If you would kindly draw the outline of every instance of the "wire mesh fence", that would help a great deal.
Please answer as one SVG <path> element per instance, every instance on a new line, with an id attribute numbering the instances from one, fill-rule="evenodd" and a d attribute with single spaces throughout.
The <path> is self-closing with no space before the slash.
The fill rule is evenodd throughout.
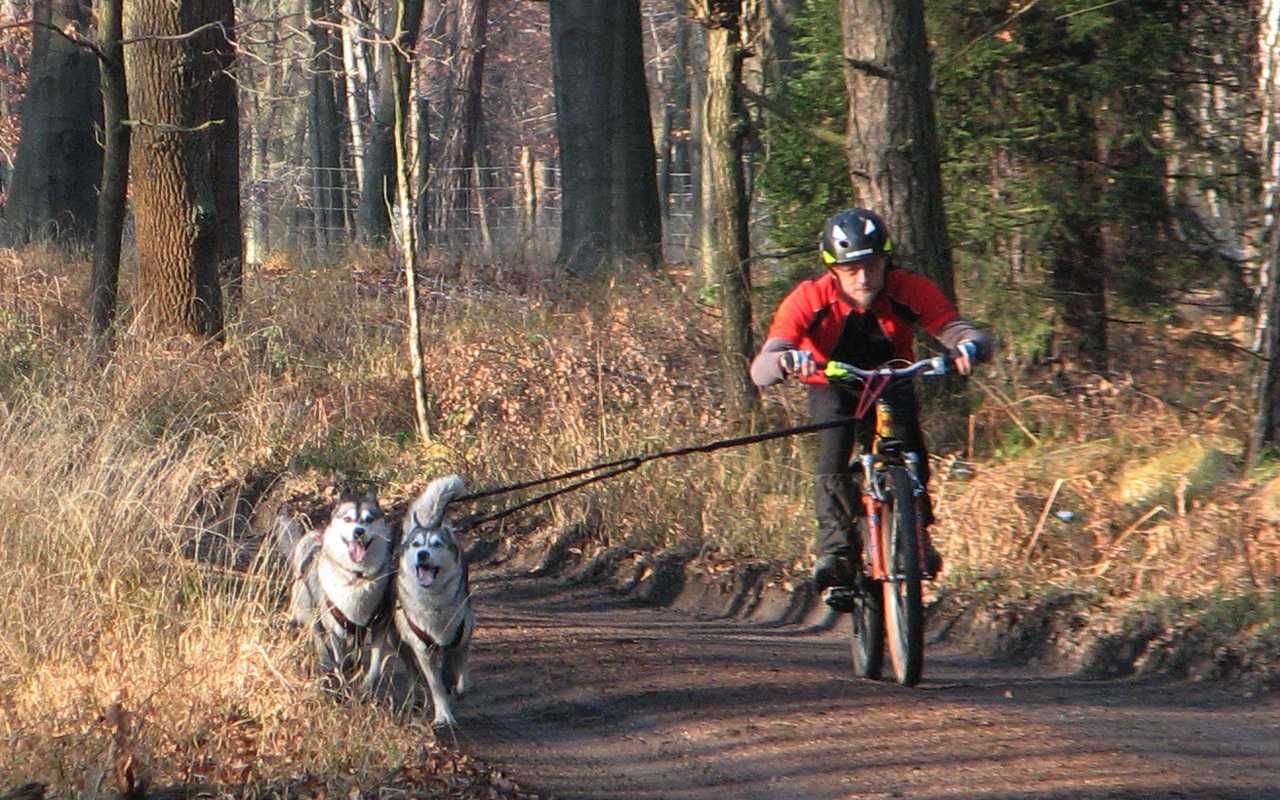
<path id="1" fill-rule="evenodd" d="M 554 259 L 559 247 L 561 208 L 560 171 L 556 166 L 535 163 L 533 169 L 521 164 L 467 168 L 464 175 L 435 174 L 425 191 L 415 190 L 418 207 L 415 232 L 421 247 L 458 256 L 481 259 Z M 313 169 L 306 164 L 273 169 L 268 177 L 243 182 L 243 206 L 249 259 L 256 260 L 272 250 L 283 249 L 322 258 L 336 256 L 356 241 L 361 184 L 355 167 Z M 664 251 L 668 261 L 682 261 L 690 254 L 693 219 L 692 174 L 672 173 L 664 206 Z M 390 210 L 395 230 L 399 212 L 394 206 Z"/>

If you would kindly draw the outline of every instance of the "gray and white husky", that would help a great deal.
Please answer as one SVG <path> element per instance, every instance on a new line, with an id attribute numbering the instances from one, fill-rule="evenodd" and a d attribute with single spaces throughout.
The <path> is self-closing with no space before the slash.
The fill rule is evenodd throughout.
<path id="1" fill-rule="evenodd" d="M 310 628 L 322 676 L 340 676 L 357 666 L 365 649 L 369 649 L 369 662 L 362 688 L 368 693 L 379 678 L 385 656 L 389 650 L 391 591 L 394 565 L 393 532 L 373 491 L 360 495 L 344 489 L 325 527 L 308 533 L 282 531 L 278 545 L 291 567 L 292 582 L 290 613 L 293 622 Z"/>
<path id="2" fill-rule="evenodd" d="M 456 724 L 452 708 L 452 698 L 462 696 L 468 689 L 468 655 L 475 624 L 474 612 L 471 606 L 468 570 L 453 527 L 443 521 L 448 503 L 460 494 L 464 484 L 459 476 L 451 475 L 433 480 L 411 505 L 404 519 L 395 588 L 394 626 L 402 647 L 411 651 L 419 671 L 428 685 L 434 708 L 433 726 L 452 726 Z"/>

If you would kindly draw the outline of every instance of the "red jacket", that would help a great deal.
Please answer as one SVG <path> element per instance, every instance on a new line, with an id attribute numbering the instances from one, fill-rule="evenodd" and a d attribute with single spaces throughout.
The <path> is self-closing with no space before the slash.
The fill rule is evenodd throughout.
<path id="1" fill-rule="evenodd" d="M 794 349 L 811 351 L 818 362 L 829 361 L 850 316 L 859 313 L 840 294 L 835 276 L 828 272 L 819 277 L 802 282 L 781 302 L 770 326 L 767 340 L 786 340 Z M 935 338 L 944 326 L 959 317 L 957 310 L 933 281 L 921 275 L 900 269 L 888 269 L 885 275 L 885 286 L 870 308 L 884 334 L 892 344 L 895 357 L 914 362 L 913 335 L 917 323 Z M 826 383 L 826 377 L 821 372 L 803 380 L 812 384 Z"/>

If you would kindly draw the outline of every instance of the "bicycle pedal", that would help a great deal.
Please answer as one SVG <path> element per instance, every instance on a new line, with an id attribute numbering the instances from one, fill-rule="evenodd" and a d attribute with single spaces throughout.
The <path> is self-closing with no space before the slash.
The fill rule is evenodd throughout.
<path id="1" fill-rule="evenodd" d="M 824 602 L 830 607 L 840 613 L 849 613 L 854 611 L 859 593 L 854 587 L 829 587 L 824 594 Z"/>

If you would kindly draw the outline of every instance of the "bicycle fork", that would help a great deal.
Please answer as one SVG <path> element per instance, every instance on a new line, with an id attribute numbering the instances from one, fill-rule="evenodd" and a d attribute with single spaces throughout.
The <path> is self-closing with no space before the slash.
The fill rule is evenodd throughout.
<path id="1" fill-rule="evenodd" d="M 893 546 L 882 535 L 885 522 L 883 515 L 888 494 L 884 487 L 884 471 L 878 454 L 863 453 L 860 457 L 864 481 L 863 497 L 869 534 L 867 555 L 872 577 L 879 580 L 900 581 L 905 578 L 889 560 L 890 553 L 885 553 L 885 545 Z M 920 455 L 910 450 L 901 454 L 912 483 L 912 502 L 917 531 L 916 542 L 918 563 L 923 565 L 925 558 L 925 538 L 927 534 L 922 524 L 923 498 L 925 489 L 920 477 Z"/>

